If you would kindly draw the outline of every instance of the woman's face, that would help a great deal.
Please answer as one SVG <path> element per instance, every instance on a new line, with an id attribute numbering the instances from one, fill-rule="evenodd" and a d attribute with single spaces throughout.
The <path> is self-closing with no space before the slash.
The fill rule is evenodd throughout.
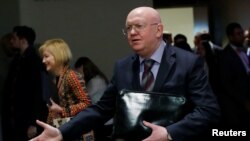
<path id="1" fill-rule="evenodd" d="M 45 49 L 45 51 L 43 53 L 43 60 L 42 60 L 46 67 L 47 72 L 48 71 L 52 71 L 55 70 L 55 65 L 56 65 L 54 56 L 49 51 Z"/>

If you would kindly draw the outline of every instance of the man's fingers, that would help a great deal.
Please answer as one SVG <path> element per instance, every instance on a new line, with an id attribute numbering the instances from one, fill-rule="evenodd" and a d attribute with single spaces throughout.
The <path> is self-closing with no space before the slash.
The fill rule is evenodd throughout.
<path id="1" fill-rule="evenodd" d="M 37 120 L 36 119 L 36 123 L 43 128 L 46 128 L 48 125 L 45 123 L 41 121 Z"/>
<path id="2" fill-rule="evenodd" d="M 55 103 L 52 98 L 50 98 L 50 101 L 53 105 Z"/>
<path id="3" fill-rule="evenodd" d="M 152 124 L 146 121 L 143 121 L 143 124 L 148 127 L 152 128 Z"/>
<path id="4" fill-rule="evenodd" d="M 144 125 L 152 129 L 158 126 L 156 125 L 151 123 L 144 120 L 143 123 Z"/>

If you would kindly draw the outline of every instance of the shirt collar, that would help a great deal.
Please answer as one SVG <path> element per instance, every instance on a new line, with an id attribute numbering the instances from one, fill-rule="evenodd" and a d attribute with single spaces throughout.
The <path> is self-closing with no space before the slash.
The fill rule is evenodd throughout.
<path id="1" fill-rule="evenodd" d="M 151 59 L 158 63 L 161 63 L 162 56 L 165 48 L 166 47 L 166 43 L 163 41 L 161 41 L 160 45 L 155 52 L 154 52 L 150 58 Z M 140 64 L 146 59 L 139 56 L 140 62 Z"/>

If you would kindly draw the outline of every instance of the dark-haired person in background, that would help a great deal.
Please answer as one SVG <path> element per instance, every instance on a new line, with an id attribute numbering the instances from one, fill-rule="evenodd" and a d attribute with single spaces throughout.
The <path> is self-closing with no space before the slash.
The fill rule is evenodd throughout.
<path id="1" fill-rule="evenodd" d="M 188 51 L 193 52 L 190 46 L 187 41 L 187 37 L 185 35 L 181 34 L 178 34 L 174 36 L 174 46 L 175 46 Z"/>
<path id="2" fill-rule="evenodd" d="M 88 94 L 91 100 L 92 104 L 96 104 L 99 101 L 108 85 L 109 82 L 107 78 L 101 70 L 94 64 L 92 60 L 91 60 L 87 57 L 81 57 L 77 59 L 74 66 L 77 72 L 81 73 L 84 77 Z M 98 126 L 98 127 L 94 129 L 95 140 L 98 141 L 106 141 L 110 140 L 109 136 L 111 135 L 112 130 L 113 120 L 110 120 L 102 126 Z"/>
<path id="3" fill-rule="evenodd" d="M 107 87 L 109 82 L 107 78 L 101 70 L 87 57 L 80 57 L 75 63 L 75 69 L 84 76 L 84 78 L 89 96 L 90 96 L 92 104 L 94 104 L 98 102 L 102 95 L 104 91 Z"/>
<path id="4" fill-rule="evenodd" d="M 226 28 L 226 34 L 229 41 L 222 52 L 219 57 L 219 68 L 220 72 L 218 76 L 220 76 L 220 87 L 218 95 L 219 101 L 221 106 L 222 116 L 222 127 L 227 129 L 223 130 L 231 130 L 229 129 L 241 131 L 247 130 L 250 131 L 250 89 L 250 70 L 249 61 L 246 53 L 246 49 L 243 44 L 244 42 L 244 35 L 242 26 L 238 23 L 234 22 L 228 24 Z"/>
<path id="5" fill-rule="evenodd" d="M 47 113 L 47 109 L 46 104 L 43 98 L 42 84 L 42 80 L 41 75 L 45 68 L 42 63 L 41 59 L 33 46 L 36 36 L 35 32 L 32 28 L 25 26 L 17 26 L 13 28 L 13 36 L 11 40 L 12 46 L 18 50 L 18 53 L 14 57 L 11 63 L 5 85 L 3 100 L 3 112 L 2 116 L 3 132 L 3 141 L 26 141 L 30 138 L 35 136 L 39 131 L 39 130 L 35 123 L 35 119 L 39 118 L 44 121 L 46 121 Z"/>
<path id="6" fill-rule="evenodd" d="M 167 44 L 172 45 L 173 42 L 172 33 L 168 31 L 164 31 L 163 34 L 163 39 Z"/>

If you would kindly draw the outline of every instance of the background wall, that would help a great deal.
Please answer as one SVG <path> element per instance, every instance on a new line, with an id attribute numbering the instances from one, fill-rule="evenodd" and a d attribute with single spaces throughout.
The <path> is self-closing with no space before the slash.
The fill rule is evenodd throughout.
<path id="1" fill-rule="evenodd" d="M 176 34 L 184 34 L 187 38 L 188 42 L 191 47 L 194 47 L 194 42 L 193 44 L 194 37 L 198 32 L 202 32 L 206 31 L 207 32 L 209 31 L 208 18 L 208 11 L 206 6 L 188 6 L 184 7 L 179 7 L 161 8 L 157 8 L 162 18 L 162 21 L 164 25 L 164 30 L 172 33 L 172 35 L 173 39 Z"/>
<path id="2" fill-rule="evenodd" d="M 0 37 L 5 34 L 9 32 L 12 28 L 14 25 L 18 25 L 20 21 L 20 10 L 19 1 L 17 0 L 1 0 L 0 3 L 0 15 L 1 19 L 0 26 Z"/>
<path id="3" fill-rule="evenodd" d="M 187 37 L 189 45 L 193 46 L 193 38 L 192 38 L 194 35 L 194 15 L 193 8 L 191 7 L 185 7 L 181 8 L 163 8 L 157 9 L 159 12 L 162 18 L 162 21 L 164 25 L 164 31 L 167 31 L 172 33 L 172 37 L 176 36 L 175 35 L 180 33 L 185 35 Z M 183 24 L 184 23 L 186 24 Z"/>

